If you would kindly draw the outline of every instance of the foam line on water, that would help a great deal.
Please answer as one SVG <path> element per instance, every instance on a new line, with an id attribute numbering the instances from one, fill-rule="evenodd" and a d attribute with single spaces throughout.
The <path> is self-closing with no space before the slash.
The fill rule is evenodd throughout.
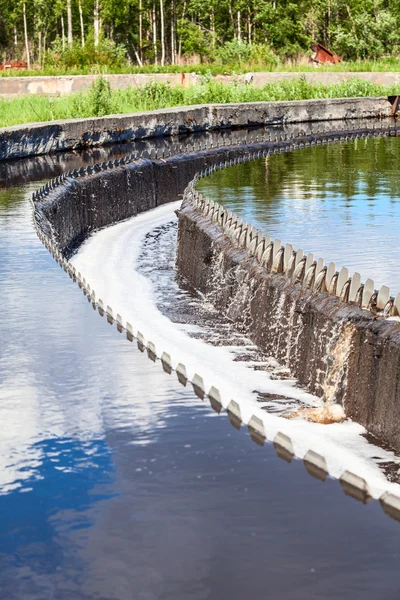
<path id="1" fill-rule="evenodd" d="M 146 339 L 154 343 L 159 357 L 164 351 L 170 355 L 173 369 L 182 362 L 186 367 L 190 381 L 197 372 L 204 380 L 206 392 L 213 386 L 220 390 L 222 404 L 225 409 L 233 398 L 240 404 L 243 423 L 247 424 L 253 414 L 263 420 L 268 440 L 273 440 L 279 430 L 290 437 L 297 457 L 303 458 L 309 448 L 325 456 L 331 476 L 339 477 L 343 471 L 349 470 L 366 479 L 374 496 L 378 497 L 386 490 L 400 494 L 400 485 L 388 482 L 372 456 L 383 462 L 398 461 L 393 453 L 381 449 L 368 443 L 361 435 L 366 431 L 362 426 L 352 422 L 327 425 L 312 423 L 297 419 L 289 420 L 262 410 L 253 390 L 291 397 L 310 405 L 317 406 L 321 404 L 320 399 L 295 386 L 294 381 L 271 380 L 266 372 L 250 370 L 245 363 L 233 362 L 235 354 L 227 348 L 207 345 L 204 341 L 190 337 L 182 327 L 174 323 L 158 310 L 151 281 L 137 270 L 137 263 L 144 237 L 155 228 L 170 222 L 175 218 L 174 212 L 180 205 L 179 201 L 147 212 L 97 232 L 89 238 L 70 261 L 81 272 L 99 297 L 117 313 L 132 324 L 134 332 L 141 331 Z"/>

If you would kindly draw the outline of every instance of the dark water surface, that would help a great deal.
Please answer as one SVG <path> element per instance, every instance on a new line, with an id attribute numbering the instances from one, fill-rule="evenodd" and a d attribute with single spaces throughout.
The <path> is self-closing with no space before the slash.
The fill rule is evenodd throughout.
<path id="1" fill-rule="evenodd" d="M 333 261 L 340 268 L 344 266 L 366 278 L 373 279 L 377 287 L 388 285 L 395 296 L 400 290 L 400 272 L 398 258 L 400 215 L 400 183 L 399 166 L 400 138 L 393 137 L 369 139 L 331 145 L 306 148 L 229 168 L 200 181 L 200 187 L 207 196 L 222 203 L 270 236 L 325 259 L 326 263 Z"/>
<path id="2" fill-rule="evenodd" d="M 394 599 L 400 596 L 400 525 L 386 516 L 376 501 L 365 506 L 343 494 L 338 483 L 330 480 L 323 483 L 310 477 L 299 460 L 288 464 L 277 457 L 271 445 L 256 446 L 245 429 L 234 429 L 225 414 L 217 415 L 187 387 L 181 387 L 175 376 L 164 373 L 159 362 L 153 363 L 95 311 L 38 240 L 33 230 L 29 193 L 39 185 L 35 168 L 30 168 L 25 183 L 0 190 L 0 435 L 0 599 L 181 600 L 268 598 L 287 600 L 332 599 Z"/>

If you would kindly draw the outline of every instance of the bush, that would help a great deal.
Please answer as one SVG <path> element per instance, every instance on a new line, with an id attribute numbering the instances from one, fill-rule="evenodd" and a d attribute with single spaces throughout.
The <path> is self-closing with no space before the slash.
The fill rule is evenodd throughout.
<path id="1" fill-rule="evenodd" d="M 177 26 L 178 34 L 182 40 L 182 49 L 184 54 L 189 55 L 200 55 L 200 57 L 206 56 L 210 54 L 211 43 L 211 39 L 209 34 L 187 19 L 179 19 Z"/>
<path id="2" fill-rule="evenodd" d="M 92 84 L 88 93 L 86 94 L 78 94 L 71 96 L 73 107 L 72 109 L 74 116 L 81 117 L 85 117 L 89 115 L 97 116 L 97 117 L 112 113 L 113 99 L 113 95 L 111 90 L 109 81 L 104 77 L 100 75 Z"/>
<path id="3" fill-rule="evenodd" d="M 219 62 L 223 64 L 240 64 L 244 62 L 248 62 L 250 58 L 252 49 L 250 45 L 245 42 L 240 42 L 236 40 L 226 42 L 223 46 L 218 49 L 216 53 L 216 57 Z"/>
<path id="4" fill-rule="evenodd" d="M 107 38 L 100 38 L 98 47 L 95 47 L 93 36 L 88 36 L 84 48 L 81 43 L 76 41 L 70 46 L 67 45 L 63 51 L 62 46 L 62 40 L 57 38 L 52 47 L 46 54 L 44 67 L 65 70 L 77 68 L 83 69 L 88 68 L 98 72 L 98 67 L 104 67 L 121 68 L 129 66 L 126 57 L 125 46 L 117 45 L 111 40 Z"/>
<path id="5" fill-rule="evenodd" d="M 274 52 L 271 47 L 265 44 L 255 44 L 251 45 L 250 60 L 254 67 L 255 66 L 264 67 L 270 68 L 278 66 L 279 60 L 277 56 Z"/>

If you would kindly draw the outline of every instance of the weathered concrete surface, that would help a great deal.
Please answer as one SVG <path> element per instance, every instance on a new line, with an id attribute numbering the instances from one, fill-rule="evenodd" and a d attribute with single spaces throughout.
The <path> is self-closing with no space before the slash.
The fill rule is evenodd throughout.
<path id="1" fill-rule="evenodd" d="M 0 77 L 0 97 L 10 97 L 18 95 L 22 95 L 37 94 L 55 96 L 62 96 L 88 91 L 93 82 L 99 77 L 98 75 L 54 76 L 44 76 L 38 75 L 31 77 L 18 76 L 14 77 Z M 169 83 L 172 85 L 190 85 L 197 77 L 186 73 L 183 78 L 181 73 L 172 74 L 127 74 L 107 75 L 103 76 L 110 82 L 111 89 L 121 89 L 133 87 L 142 87 L 147 84 L 154 82 L 163 83 Z"/>
<path id="2" fill-rule="evenodd" d="M 399 84 L 400 80 L 400 72 L 326 72 L 318 71 L 317 67 L 315 71 L 307 72 L 256 72 L 242 76 L 243 80 L 250 75 L 252 75 L 251 85 L 255 87 L 262 87 L 268 84 L 280 81 L 288 81 L 304 77 L 307 82 L 326 85 L 330 84 L 341 83 L 356 78 L 373 83 L 387 86 Z M 220 75 L 215 78 L 228 84 L 232 82 L 233 77 Z"/>
<path id="3" fill-rule="evenodd" d="M 105 117 L 28 124 L 0 129 L 0 160 L 6 160 L 68 150 L 121 142 L 127 142 L 143 138 L 176 135 L 200 131 L 209 131 L 228 128 L 241 128 L 274 123 L 292 123 L 386 117 L 391 115 L 391 106 L 386 97 L 377 98 L 327 99 L 286 102 L 266 102 L 219 105 L 215 104 L 173 108 L 126 115 L 112 115 Z"/>
<path id="4" fill-rule="evenodd" d="M 67 179 L 65 183 L 51 191 L 44 201 L 36 203 L 36 213 L 39 227 L 55 242 L 61 251 L 66 255 L 93 231 L 123 220 L 162 204 L 178 200 L 189 182 L 199 170 L 206 166 L 225 160 L 226 156 L 233 157 L 235 151 L 222 149 L 209 152 L 203 152 L 196 155 L 184 155 L 170 158 L 165 161 L 155 161 L 142 159 L 128 165 L 82 178 L 74 179 Z M 237 154 L 245 151 L 237 149 Z"/>
<path id="5" fill-rule="evenodd" d="M 184 154 L 163 160 L 141 159 L 130 164 L 81 178 L 70 178 L 50 192 L 43 201 L 35 203 L 35 217 L 39 226 L 45 234 L 49 236 L 63 254 L 67 255 L 93 231 L 121 221 L 153 208 L 182 198 L 184 190 L 197 172 L 206 167 L 250 153 L 262 144 L 244 147 L 222 148 L 200 152 L 196 154 Z"/>
<path id="6" fill-rule="evenodd" d="M 31 77 L 16 76 L 12 77 L 0 77 L 0 97 L 11 97 L 19 95 L 39 94 L 54 96 L 61 96 L 88 91 L 91 85 L 99 75 L 53 76 L 44 76 L 38 75 Z M 303 77 L 309 82 L 325 84 L 340 83 L 353 78 L 358 78 L 373 83 L 385 85 L 394 85 L 400 83 L 400 73 L 396 72 L 322 72 L 317 69 L 310 72 L 256 72 L 239 76 L 239 80 L 249 81 L 252 76 L 251 85 L 255 87 L 262 87 L 268 84 L 284 80 L 290 80 Z M 180 73 L 158 74 L 128 74 L 106 75 L 112 89 L 123 89 L 131 87 L 141 87 L 152 82 L 163 83 L 169 83 L 174 86 L 180 85 L 189 86 L 198 82 L 199 78 L 195 73 Z M 228 84 L 237 80 L 238 76 L 226 75 L 217 75 L 214 79 Z"/>
<path id="7" fill-rule="evenodd" d="M 179 212 L 179 230 L 177 264 L 182 275 L 197 289 L 203 292 L 216 307 L 225 314 L 257 344 L 289 368 L 295 377 L 312 392 L 343 405 L 347 415 L 363 425 L 373 434 L 399 451 L 400 447 L 400 326 L 398 322 L 372 318 L 369 312 L 343 303 L 336 297 L 304 290 L 298 285 L 292 285 L 285 276 L 269 273 L 252 258 L 232 244 L 219 226 L 210 222 L 189 204 Z"/>

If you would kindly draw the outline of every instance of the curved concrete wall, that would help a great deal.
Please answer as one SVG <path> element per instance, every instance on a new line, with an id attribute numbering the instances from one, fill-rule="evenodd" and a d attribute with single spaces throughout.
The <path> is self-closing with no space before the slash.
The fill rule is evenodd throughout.
<path id="1" fill-rule="evenodd" d="M 180 214 L 178 263 L 184 274 L 197 288 L 211 294 L 215 304 L 251 335 L 253 339 L 282 361 L 288 363 L 293 373 L 312 391 L 343 403 L 348 414 L 382 439 L 400 449 L 400 388 L 397 383 L 400 378 L 400 326 L 393 321 L 375 320 L 369 314 L 356 307 L 343 304 L 338 298 L 297 287 L 278 274 L 265 272 L 240 248 L 235 248 L 218 225 L 202 218 L 193 206 L 187 205 Z M 137 160 L 132 157 L 120 164 L 107 166 L 89 174 L 85 171 L 53 183 L 34 196 L 35 219 L 41 234 L 66 255 L 93 230 L 106 226 L 166 202 L 175 201 L 200 169 L 267 149 L 276 152 L 284 149 L 287 143 L 280 141 L 259 142 L 256 138 L 252 144 L 220 148 L 208 147 L 194 153 L 161 159 L 142 158 Z M 238 126 L 248 119 L 243 107 L 224 107 L 221 128 L 229 123 Z M 346 136 L 346 131 L 334 134 L 330 131 L 308 138 L 297 138 L 292 147 L 307 143 L 319 143 Z M 299 114 L 295 115 L 295 103 L 290 103 L 293 120 L 309 119 L 313 104 L 298 103 Z M 355 114 L 359 103 L 340 101 L 341 112 L 348 115 Z M 331 114 L 334 110 L 325 102 L 325 107 L 319 114 Z M 381 99 L 378 103 L 379 112 L 389 104 Z M 215 114 L 205 127 L 211 122 L 215 128 L 218 122 Z M 212 277 L 216 285 L 210 288 Z"/>
<path id="2" fill-rule="evenodd" d="M 35 123 L 0 129 L 0 161 L 18 158 L 120 142 L 127 142 L 148 137 L 164 136 L 184 134 L 200 131 L 208 131 L 232 128 L 242 128 L 265 125 L 273 123 L 292 123 L 376 118 L 391 116 L 391 105 L 386 97 L 376 98 L 330 99 L 284 102 L 267 102 L 217 105 L 213 104 L 174 108 L 127 115 L 113 115 L 105 117 L 59 121 L 48 123 Z"/>
<path id="3" fill-rule="evenodd" d="M 191 182 L 185 191 L 182 208 L 179 212 L 179 228 L 177 264 L 182 275 L 268 354 L 278 359 L 309 390 L 328 401 L 342 403 L 347 416 L 364 425 L 373 435 L 400 451 L 400 322 L 377 318 L 367 309 L 363 309 L 340 293 L 316 290 L 305 270 L 297 276 L 292 248 L 286 263 L 284 248 L 278 249 L 274 259 L 272 243 L 266 248 L 263 235 L 221 206 L 204 199 Z M 363 299 L 362 293 L 359 300 L 360 306 Z"/>

